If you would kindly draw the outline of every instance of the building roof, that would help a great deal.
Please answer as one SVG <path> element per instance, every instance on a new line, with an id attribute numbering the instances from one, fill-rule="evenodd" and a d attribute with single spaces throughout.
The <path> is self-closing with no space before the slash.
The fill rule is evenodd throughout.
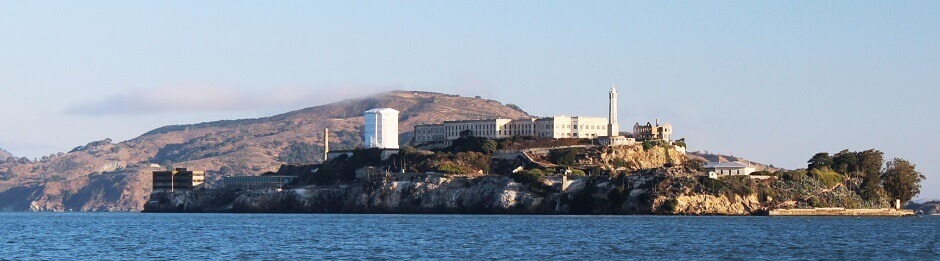
<path id="1" fill-rule="evenodd" d="M 399 113 L 399 111 L 394 109 L 388 108 L 375 108 L 377 109 L 372 109 L 365 112 L 366 113 Z"/>
<path id="2" fill-rule="evenodd" d="M 744 168 L 748 167 L 748 165 L 744 163 L 738 162 L 710 162 L 705 165 L 705 168 Z"/>

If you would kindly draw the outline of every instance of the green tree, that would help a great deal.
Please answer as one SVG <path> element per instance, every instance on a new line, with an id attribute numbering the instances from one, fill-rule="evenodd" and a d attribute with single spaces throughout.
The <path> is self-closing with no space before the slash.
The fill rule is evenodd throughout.
<path id="1" fill-rule="evenodd" d="M 686 139 L 684 138 L 683 138 L 676 140 L 674 143 L 675 145 L 680 147 L 687 148 Z"/>
<path id="2" fill-rule="evenodd" d="M 860 192 L 861 196 L 866 200 L 871 201 L 881 201 L 881 196 L 884 192 L 881 179 L 881 169 L 884 163 L 883 152 L 872 149 L 867 150 L 857 153 L 858 164 L 857 168 L 861 175 L 862 181 Z"/>
<path id="3" fill-rule="evenodd" d="M 916 170 L 916 165 L 909 162 L 903 159 L 896 158 L 887 163 L 886 170 L 882 176 L 884 188 L 887 195 L 894 199 L 900 199 L 904 204 L 920 193 L 920 182 L 926 178 Z"/>
<path id="4" fill-rule="evenodd" d="M 486 140 L 485 140 L 482 146 L 483 153 L 487 154 L 491 154 L 495 152 L 497 149 L 497 142 L 493 140 L 489 139 L 488 139 Z"/>
<path id="5" fill-rule="evenodd" d="M 883 152 L 871 149 L 857 153 L 857 170 L 862 172 L 864 178 L 876 178 L 881 174 L 881 169 L 884 164 Z"/>
<path id="6" fill-rule="evenodd" d="M 837 172 L 843 174 L 848 174 L 857 171 L 858 159 L 855 152 L 852 152 L 847 150 L 843 150 L 832 157 L 833 163 L 832 169 Z"/>
<path id="7" fill-rule="evenodd" d="M 807 170 L 816 170 L 821 169 L 825 167 L 829 167 L 833 164 L 833 160 L 830 156 L 830 153 L 822 152 L 815 155 L 807 162 L 808 164 Z"/>

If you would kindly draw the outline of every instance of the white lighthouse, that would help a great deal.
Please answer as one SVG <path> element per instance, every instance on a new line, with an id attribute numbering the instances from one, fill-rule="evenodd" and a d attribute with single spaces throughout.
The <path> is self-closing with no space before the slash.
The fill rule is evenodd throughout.
<path id="1" fill-rule="evenodd" d="M 364 116 L 365 120 L 364 133 L 363 141 L 366 148 L 399 149 L 398 136 L 398 121 L 399 111 L 389 108 L 380 108 L 366 111 Z"/>
<path id="2" fill-rule="evenodd" d="M 607 137 L 612 137 L 619 136 L 619 128 L 617 110 L 618 110 L 617 97 L 617 92 L 615 87 L 612 87 L 609 93 L 609 104 L 608 129 Z"/>

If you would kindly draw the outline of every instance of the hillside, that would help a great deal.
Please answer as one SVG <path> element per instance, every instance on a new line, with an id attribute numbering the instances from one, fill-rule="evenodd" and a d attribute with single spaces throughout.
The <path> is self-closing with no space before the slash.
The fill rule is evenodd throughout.
<path id="1" fill-rule="evenodd" d="M 45 157 L 37 162 L 23 161 L 6 161 L 0 164 L 0 210 L 15 211 L 140 211 L 150 194 L 150 171 L 172 167 L 184 167 L 208 171 L 207 178 L 210 186 L 226 175 L 256 175 L 266 171 L 275 171 L 281 165 L 287 163 L 317 163 L 322 157 L 323 128 L 331 129 L 331 149 L 353 148 L 362 144 L 360 133 L 362 122 L 362 112 L 371 108 L 388 107 L 400 110 L 400 131 L 407 140 L 414 125 L 452 120 L 502 117 L 511 118 L 529 117 L 525 112 L 506 106 L 496 101 L 427 92 L 393 91 L 299 110 L 264 118 L 220 121 L 196 124 L 167 126 L 153 130 L 131 140 L 115 143 L 109 139 L 92 142 L 68 152 Z"/>
<path id="2" fill-rule="evenodd" d="M 7 159 L 7 158 L 14 157 L 12 154 L 7 151 L 0 148 L 0 161 L 3 161 Z"/>

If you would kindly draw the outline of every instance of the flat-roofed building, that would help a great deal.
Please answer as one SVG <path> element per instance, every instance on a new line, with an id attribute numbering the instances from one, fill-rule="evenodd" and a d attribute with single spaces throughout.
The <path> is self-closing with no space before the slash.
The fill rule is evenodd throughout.
<path id="1" fill-rule="evenodd" d="M 415 125 L 415 133 L 414 144 L 422 144 L 455 140 L 463 136 L 482 137 L 492 139 L 507 138 L 517 136 L 534 136 L 546 138 L 596 138 L 606 136 L 608 124 L 607 119 L 598 117 L 564 116 L 553 116 L 555 117 L 520 119 L 505 119 L 501 118 L 495 119 L 478 120 L 446 121 L 440 124 Z"/>
<path id="2" fill-rule="evenodd" d="M 751 167 L 747 164 L 739 162 L 711 162 L 704 165 L 705 170 L 709 177 L 716 178 L 721 176 L 738 175 L 749 175 L 756 171 L 755 168 Z"/>
<path id="3" fill-rule="evenodd" d="M 533 136 L 545 138 L 599 138 L 606 137 L 609 144 L 629 143 L 626 138 L 614 138 L 619 136 L 619 126 L 617 122 L 617 95 L 616 88 L 611 88 L 609 95 L 609 114 L 607 118 L 574 116 L 558 116 L 539 118 L 509 119 L 502 118 L 475 120 L 447 121 L 439 124 L 415 125 L 413 145 L 422 145 L 452 141 L 464 136 L 482 137 L 492 139 L 507 138 L 517 136 Z"/>
<path id="4" fill-rule="evenodd" d="M 241 176 L 223 177 L 223 186 L 227 188 L 236 188 L 244 190 L 275 189 L 281 189 L 292 182 L 298 177 L 294 176 L 264 175 L 260 176 Z"/>
<path id="5" fill-rule="evenodd" d="M 170 171 L 154 171 L 152 175 L 153 191 L 158 192 L 188 191 L 199 187 L 203 185 L 205 181 L 205 171 L 191 171 L 184 168 L 177 168 Z"/>

